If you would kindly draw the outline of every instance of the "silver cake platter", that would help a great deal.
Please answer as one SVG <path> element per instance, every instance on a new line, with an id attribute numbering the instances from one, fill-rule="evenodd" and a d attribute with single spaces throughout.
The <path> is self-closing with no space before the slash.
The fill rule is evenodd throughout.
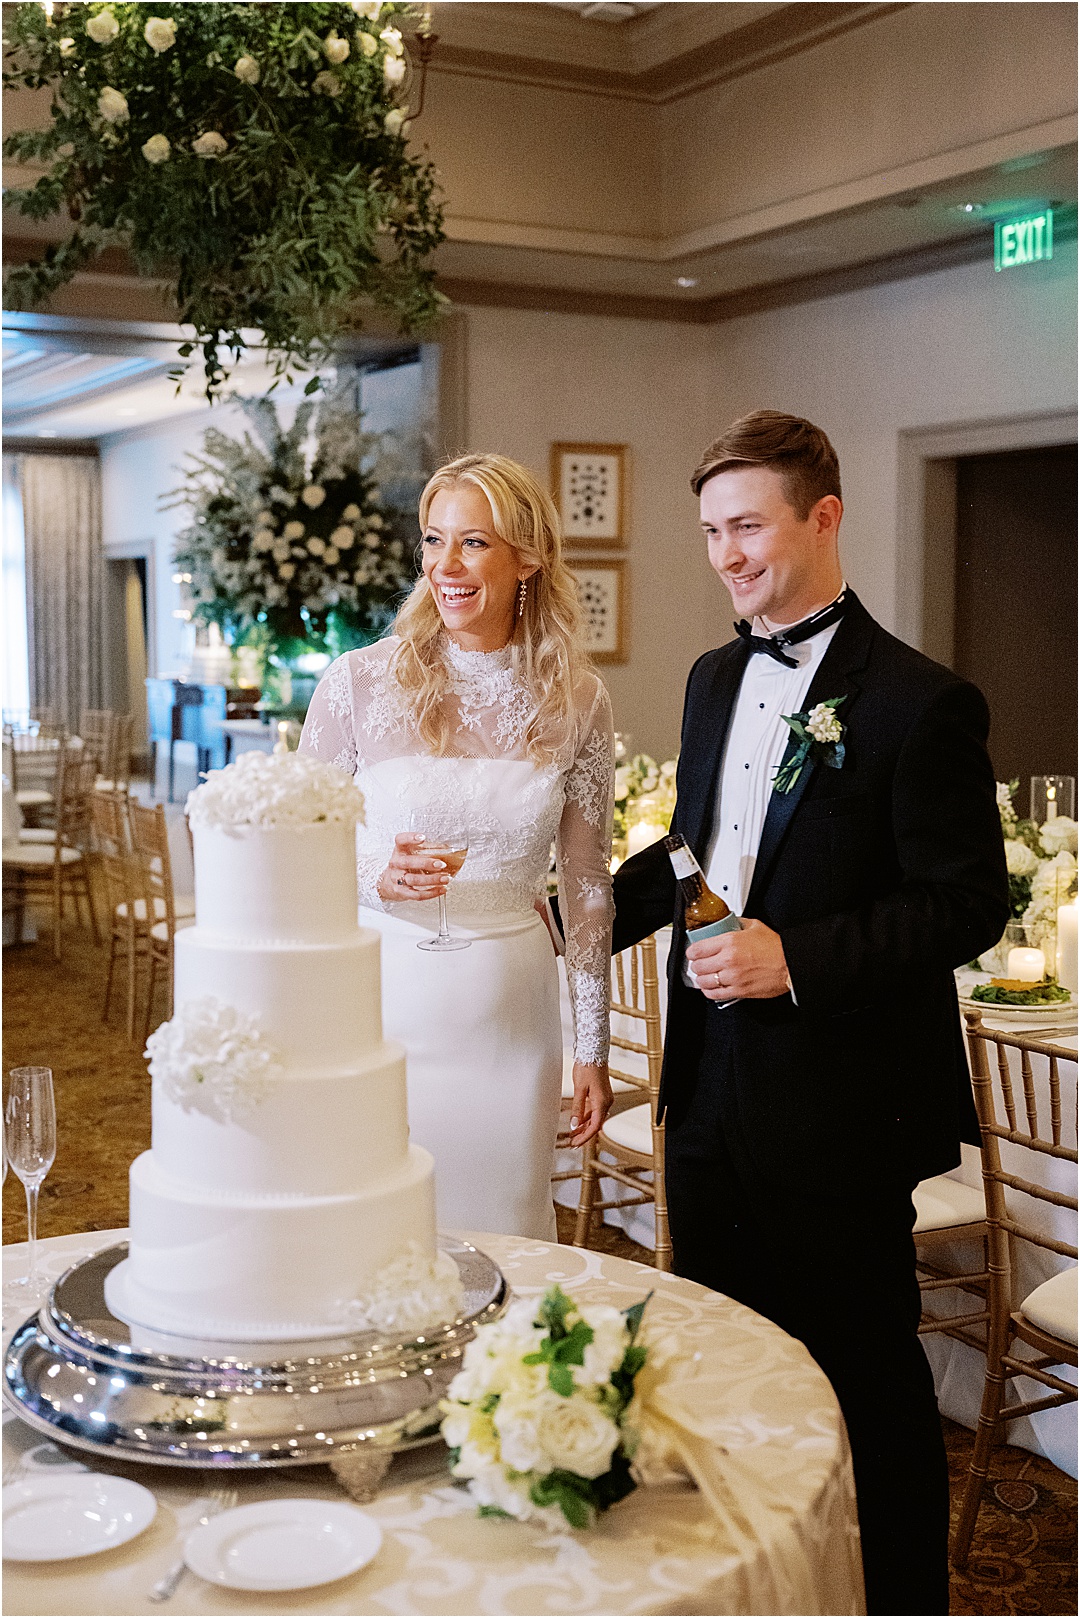
<path id="1" fill-rule="evenodd" d="M 105 1300 L 105 1278 L 127 1255 L 127 1243 L 110 1247 L 73 1266 L 55 1284 L 45 1304 L 14 1333 L 5 1355 L 3 1397 L 25 1423 L 62 1443 L 111 1458 L 173 1467 L 262 1468 L 329 1463 L 353 1497 L 368 1500 L 395 1452 L 429 1441 L 438 1434 L 439 1404 L 478 1325 L 499 1317 L 510 1296 L 500 1269 L 486 1254 L 459 1240 L 440 1236 L 438 1246 L 456 1262 L 466 1297 L 457 1320 L 400 1343 L 372 1332 L 303 1344 L 200 1344 L 158 1333 L 148 1342 L 111 1313 Z"/>

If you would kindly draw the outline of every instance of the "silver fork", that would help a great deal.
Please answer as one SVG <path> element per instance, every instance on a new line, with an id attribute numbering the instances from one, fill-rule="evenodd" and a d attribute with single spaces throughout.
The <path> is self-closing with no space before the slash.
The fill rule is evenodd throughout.
<path id="1" fill-rule="evenodd" d="M 186 1570 L 186 1561 L 182 1556 L 161 1580 L 148 1591 L 148 1599 L 156 1603 L 165 1602 L 173 1596 Z M 237 1503 L 237 1491 L 232 1489 L 219 1489 L 206 1498 L 202 1511 L 197 1519 L 197 1525 L 201 1525 L 223 1511 L 232 1509 Z"/>

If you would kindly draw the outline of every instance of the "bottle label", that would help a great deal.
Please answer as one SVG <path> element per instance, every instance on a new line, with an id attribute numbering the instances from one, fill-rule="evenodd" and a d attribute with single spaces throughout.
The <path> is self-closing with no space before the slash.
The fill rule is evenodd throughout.
<path id="1" fill-rule="evenodd" d="M 669 850 L 669 856 L 676 878 L 682 880 L 700 874 L 700 868 L 691 850 L 684 846 Z"/>
<path id="2" fill-rule="evenodd" d="M 687 939 L 692 942 L 740 929 L 741 925 L 740 917 L 730 914 L 720 920 L 695 928 L 687 930 Z"/>

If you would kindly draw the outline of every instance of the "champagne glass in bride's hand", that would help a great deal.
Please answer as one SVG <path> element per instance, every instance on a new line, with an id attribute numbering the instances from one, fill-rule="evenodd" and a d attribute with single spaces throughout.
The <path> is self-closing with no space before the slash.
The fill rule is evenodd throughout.
<path id="1" fill-rule="evenodd" d="M 39 1189 L 54 1161 L 56 1150 L 56 1123 L 52 1071 L 44 1067 L 21 1067 L 11 1070 L 4 1131 L 6 1152 L 11 1165 L 26 1190 L 28 1231 L 29 1263 L 27 1275 L 13 1284 L 24 1289 L 28 1300 L 37 1301 L 39 1284 L 37 1274 L 37 1210 Z"/>
<path id="2" fill-rule="evenodd" d="M 441 825 L 427 830 L 422 823 L 415 823 L 411 829 L 425 837 L 423 855 L 443 862 L 448 878 L 455 878 L 465 861 L 468 850 L 468 834 L 464 828 L 447 828 Z M 417 947 L 422 950 L 437 952 L 457 951 L 470 947 L 471 940 L 451 936 L 447 921 L 445 892 L 439 892 L 439 931 L 436 937 L 420 942 Z"/>

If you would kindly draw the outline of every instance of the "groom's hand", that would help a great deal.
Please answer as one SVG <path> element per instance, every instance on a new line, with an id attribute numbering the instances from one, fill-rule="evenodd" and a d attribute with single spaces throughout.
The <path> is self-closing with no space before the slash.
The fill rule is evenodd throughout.
<path id="1" fill-rule="evenodd" d="M 711 1001 L 724 1002 L 736 999 L 771 999 L 789 992 L 791 985 L 780 935 L 758 920 L 749 918 L 742 921 L 740 930 L 691 943 L 686 952 L 687 962 L 700 990 Z"/>

